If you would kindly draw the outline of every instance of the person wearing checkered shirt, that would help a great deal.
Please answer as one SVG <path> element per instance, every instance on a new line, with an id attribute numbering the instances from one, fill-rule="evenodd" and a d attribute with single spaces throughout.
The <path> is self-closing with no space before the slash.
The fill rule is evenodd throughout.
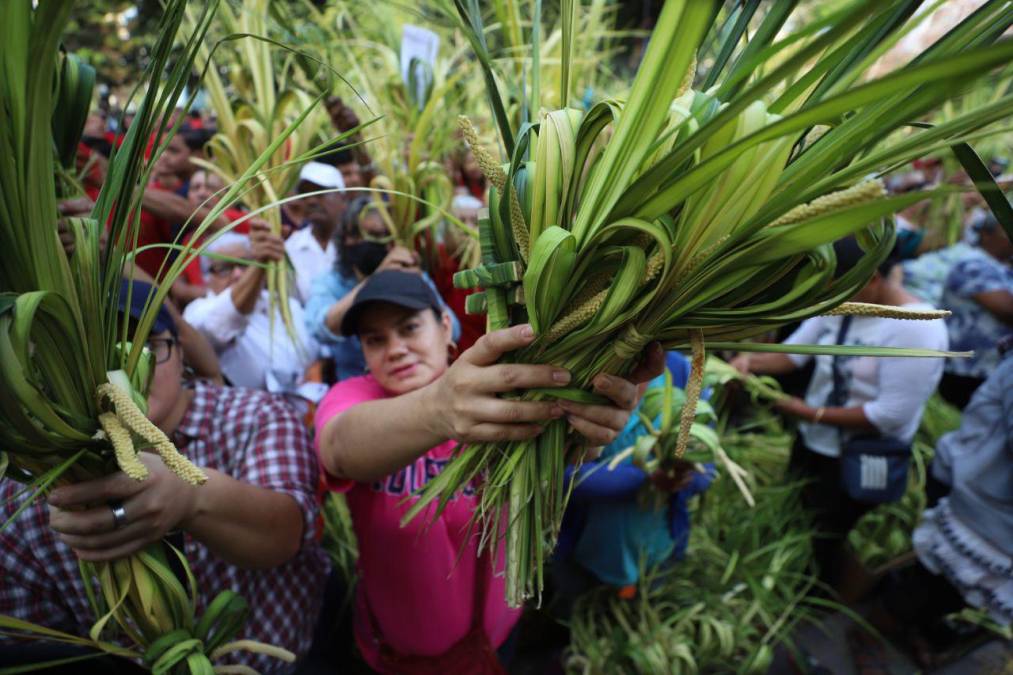
<path id="1" fill-rule="evenodd" d="M 231 588 L 249 602 L 250 616 L 239 636 L 283 647 L 301 656 L 309 650 L 321 602 L 320 586 L 327 577 L 330 563 L 318 542 L 318 467 L 304 425 L 280 398 L 259 390 L 224 388 L 200 380 L 185 388 L 182 379 L 182 361 L 171 317 L 162 310 L 148 342 L 157 360 L 149 397 L 149 418 L 172 438 L 178 449 L 208 474 L 207 484 L 194 488 L 169 471 L 156 454 L 140 454 L 151 475 L 140 483 L 119 472 L 98 480 L 60 487 L 28 507 L 0 532 L 0 566 L 4 571 L 0 592 L 0 613 L 85 636 L 94 622 L 78 567 L 78 559 L 95 561 L 119 558 L 166 537 L 178 537 L 201 591 L 196 603 L 198 616 L 220 591 Z M 4 479 L 0 483 L 0 523 L 12 517 L 27 497 L 22 485 Z M 270 657 L 239 652 L 234 661 L 264 673 L 285 672 L 293 667 Z"/>

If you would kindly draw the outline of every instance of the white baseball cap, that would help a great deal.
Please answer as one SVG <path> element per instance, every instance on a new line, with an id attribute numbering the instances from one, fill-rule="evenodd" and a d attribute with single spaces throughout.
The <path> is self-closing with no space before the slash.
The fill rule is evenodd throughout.
<path id="1" fill-rule="evenodd" d="M 231 231 L 227 231 L 217 235 L 206 247 L 202 253 L 209 254 L 218 253 L 227 248 L 237 245 L 241 245 L 248 249 L 250 246 L 249 236 L 243 234 Z M 201 270 L 204 275 L 208 274 L 213 260 L 209 255 L 202 255 L 200 262 Z"/>
<path id="2" fill-rule="evenodd" d="M 345 183 L 342 174 L 336 167 L 320 162 L 311 161 L 305 164 L 302 168 L 299 175 L 299 180 L 311 183 L 322 188 L 345 190 Z"/>

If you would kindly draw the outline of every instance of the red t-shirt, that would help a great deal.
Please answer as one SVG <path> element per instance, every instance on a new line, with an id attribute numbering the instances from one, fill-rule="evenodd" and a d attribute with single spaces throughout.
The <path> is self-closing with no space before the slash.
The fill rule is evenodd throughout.
<path id="1" fill-rule="evenodd" d="M 175 226 L 168 221 L 158 217 L 145 209 L 141 209 L 140 218 L 135 250 L 151 245 L 173 243 L 175 236 Z M 154 278 L 159 281 L 169 265 L 165 260 L 170 257 L 170 248 L 151 248 L 136 253 L 135 260 L 138 266 Z M 148 189 L 163 189 L 153 183 Z"/>
<path id="2" fill-rule="evenodd" d="M 458 260 L 451 256 L 443 245 L 439 246 L 439 267 L 431 275 L 437 289 L 449 308 L 453 311 L 460 321 L 461 333 L 458 343 L 459 351 L 463 352 L 474 344 L 486 331 L 486 314 L 467 314 L 465 311 L 466 297 L 482 289 L 464 289 L 456 288 L 453 283 L 453 277 L 460 267 Z"/>

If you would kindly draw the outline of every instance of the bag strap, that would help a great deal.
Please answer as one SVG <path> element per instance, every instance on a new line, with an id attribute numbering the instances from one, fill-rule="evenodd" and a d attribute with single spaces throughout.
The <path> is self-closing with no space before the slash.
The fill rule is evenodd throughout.
<path id="1" fill-rule="evenodd" d="M 839 357 L 835 355 L 832 358 L 832 367 L 833 387 L 826 401 L 828 407 L 840 407 L 846 404 L 848 396 L 845 379 Z M 846 315 L 841 317 L 841 321 L 835 341 L 835 345 L 843 345 L 844 343 L 853 318 L 853 315 Z"/>

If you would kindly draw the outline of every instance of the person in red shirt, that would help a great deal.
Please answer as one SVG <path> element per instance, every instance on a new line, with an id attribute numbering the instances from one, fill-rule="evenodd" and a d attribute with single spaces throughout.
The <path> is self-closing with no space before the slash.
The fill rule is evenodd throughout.
<path id="1" fill-rule="evenodd" d="M 453 283 L 453 275 L 461 269 L 461 247 L 465 236 L 449 225 L 442 242 L 438 247 L 438 264 L 433 276 L 438 290 L 449 306 L 459 318 L 461 323 L 461 334 L 459 345 L 461 350 L 469 349 L 486 331 L 486 318 L 484 314 L 467 314 L 466 309 L 466 300 L 468 296 L 481 290 L 476 288 L 470 289 L 457 288 Z M 453 215 L 477 230 L 478 210 L 483 206 L 482 201 L 468 194 L 456 194 L 452 203 Z"/>
<path id="2" fill-rule="evenodd" d="M 191 109 L 188 114 L 186 122 L 184 124 L 184 128 L 193 129 L 202 129 L 206 126 L 199 110 Z"/>
<path id="3" fill-rule="evenodd" d="M 225 183 L 221 176 L 211 171 L 199 169 L 191 175 L 187 199 L 195 212 L 212 208 L 218 204 L 225 188 Z M 207 290 L 199 257 L 187 264 L 180 278 L 173 283 L 171 297 L 181 309 L 194 299 L 205 296 Z M 242 219 L 246 214 L 244 210 L 229 207 L 224 210 L 223 217 L 230 224 Z M 240 222 L 232 227 L 231 231 L 242 234 L 249 234 L 252 218 Z M 191 236 L 185 236 L 183 242 L 184 244 L 189 242 Z"/>
<path id="4" fill-rule="evenodd" d="M 480 168 L 474 155 L 462 142 L 462 147 L 447 160 L 448 174 L 453 181 L 455 194 L 468 194 L 484 202 L 486 190 L 486 179 Z"/>
<path id="5" fill-rule="evenodd" d="M 135 249 L 150 247 L 136 254 L 137 265 L 158 281 L 162 279 L 175 254 L 170 248 L 160 245 L 176 243 L 185 240 L 185 232 L 181 233 L 182 228 L 191 229 L 203 221 L 214 204 L 196 205 L 187 198 L 191 180 L 198 167 L 192 160 L 203 157 L 203 147 L 212 135 L 208 130 L 181 131 L 171 138 L 162 154 L 158 157 L 153 171 L 154 179 L 142 195 L 140 222 Z M 214 224 L 213 231 L 226 227 L 231 221 L 224 213 Z"/>

